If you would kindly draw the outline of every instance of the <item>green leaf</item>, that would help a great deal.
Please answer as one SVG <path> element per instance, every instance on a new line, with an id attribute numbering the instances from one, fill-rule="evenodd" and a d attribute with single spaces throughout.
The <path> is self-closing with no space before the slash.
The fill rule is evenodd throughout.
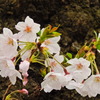
<path id="1" fill-rule="evenodd" d="M 60 26 L 52 28 L 52 26 L 50 25 L 46 27 L 43 32 L 40 36 L 39 42 L 43 42 L 47 39 L 59 36 L 62 34 L 58 32 L 55 32 L 58 28 Z"/>
<path id="2" fill-rule="evenodd" d="M 41 35 L 41 31 L 40 30 L 37 34 L 40 36 Z"/>
<path id="3" fill-rule="evenodd" d="M 96 47 L 99 51 L 100 49 L 100 44 L 97 44 Z"/>
<path id="4" fill-rule="evenodd" d="M 52 32 L 52 36 L 55 37 L 60 36 L 62 34 L 58 32 Z"/>
<path id="5" fill-rule="evenodd" d="M 67 62 L 68 60 L 68 58 L 64 57 L 64 62 Z"/>
<path id="6" fill-rule="evenodd" d="M 99 39 L 96 43 L 96 47 L 99 51 L 100 49 L 100 41 Z"/>
<path id="7" fill-rule="evenodd" d="M 71 59 L 72 59 L 72 54 L 70 53 L 66 53 L 67 56 Z"/>

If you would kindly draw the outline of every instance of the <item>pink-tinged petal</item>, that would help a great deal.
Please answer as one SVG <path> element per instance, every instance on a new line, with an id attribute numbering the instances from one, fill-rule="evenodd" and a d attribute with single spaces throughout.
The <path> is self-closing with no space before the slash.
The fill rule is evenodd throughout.
<path id="1" fill-rule="evenodd" d="M 88 67 L 90 66 L 90 62 L 88 60 L 81 58 L 80 57 L 79 61 L 83 66 Z"/>
<path id="2" fill-rule="evenodd" d="M 22 79 L 21 74 L 16 70 L 10 70 L 9 72 L 13 73 L 8 75 L 8 76 L 10 80 L 13 85 L 16 83 L 16 77 L 19 77 L 17 78 Z"/>
<path id="3" fill-rule="evenodd" d="M 53 45 L 49 45 L 47 46 L 48 50 L 51 54 L 55 53 L 59 53 L 60 51 L 60 46 L 57 44 L 51 44 Z"/>
<path id="4" fill-rule="evenodd" d="M 53 43 L 57 43 L 60 39 L 60 36 L 52 38 L 48 39 Z"/>
<path id="5" fill-rule="evenodd" d="M 37 35 L 32 33 L 33 32 L 28 33 L 24 33 L 26 32 L 22 33 L 23 34 L 19 35 L 19 39 L 20 41 L 31 42 L 35 42 L 35 41 L 37 37 Z"/>
<path id="6" fill-rule="evenodd" d="M 76 58 L 70 60 L 69 59 L 67 63 L 72 64 L 70 65 L 75 65 L 79 63 L 79 60 Z"/>
<path id="7" fill-rule="evenodd" d="M 18 22 L 16 26 L 15 24 L 15 28 L 19 31 L 24 31 L 26 27 L 26 26 L 25 22 Z"/>
<path id="8" fill-rule="evenodd" d="M 17 41 L 12 37 L 14 36 L 10 30 L 6 28 L 4 28 L 3 31 L 4 32 L 0 37 L 0 56 L 4 56 L 9 58 L 10 59 L 11 59 L 16 56 L 18 52 L 17 53 L 17 48 L 18 46 Z M 4 50 L 4 48 L 5 48 L 5 49 Z"/>
<path id="9" fill-rule="evenodd" d="M 28 82 L 28 78 L 26 77 L 24 77 L 23 82 L 24 87 Z"/>
<path id="10" fill-rule="evenodd" d="M 61 87 L 64 87 L 66 83 L 67 84 L 67 82 L 69 82 L 72 78 L 70 78 L 69 76 L 68 77 L 64 76 L 63 74 L 59 73 L 50 72 L 45 76 L 44 81 L 41 84 L 42 89 L 44 89 L 45 92 L 51 92 L 54 89 L 54 90 L 60 90 L 61 89 Z M 69 78 L 68 78 L 69 77 Z"/>
<path id="11" fill-rule="evenodd" d="M 33 27 L 32 28 L 32 33 L 34 33 L 34 34 L 39 32 L 40 30 L 40 24 L 34 23 Z"/>
<path id="12" fill-rule="evenodd" d="M 58 53 L 54 55 L 54 58 L 60 63 L 62 63 L 64 60 L 64 56 L 63 55 L 59 55 L 59 53 Z"/>
<path id="13" fill-rule="evenodd" d="M 14 63 L 10 60 L 8 58 L 7 62 L 7 66 L 8 65 L 10 69 L 15 69 L 15 67 Z"/>
<path id="14" fill-rule="evenodd" d="M 7 28 L 3 28 L 3 34 L 8 37 L 12 37 L 13 35 L 12 31 L 11 30 Z"/>
<path id="15" fill-rule="evenodd" d="M 27 72 L 29 68 L 30 62 L 26 60 L 24 60 L 24 61 L 20 63 L 19 67 L 19 71 L 23 73 L 21 74 L 24 76 L 26 76 L 26 73 L 28 76 Z"/>
<path id="16" fill-rule="evenodd" d="M 34 24 L 34 23 L 33 19 L 28 16 L 25 18 L 25 24 L 26 22 L 27 26 L 33 26 Z"/>
<path id="17" fill-rule="evenodd" d="M 82 83 L 78 83 L 73 80 L 71 81 L 67 84 L 66 83 L 66 88 L 70 90 L 79 88 L 79 89 L 83 88 L 84 85 Z"/>
<path id="18" fill-rule="evenodd" d="M 68 66 L 67 65 L 66 70 L 71 73 L 75 71 L 76 69 L 76 67 L 72 66 Z"/>
<path id="19" fill-rule="evenodd" d="M 16 82 L 16 76 L 10 76 L 9 78 L 10 82 L 14 85 Z"/>
<path id="20" fill-rule="evenodd" d="M 47 68 L 49 66 L 50 67 L 50 71 L 54 71 L 56 73 L 60 73 L 65 74 L 64 70 L 60 64 L 54 59 L 47 58 L 45 61 L 45 64 Z"/>
<path id="21" fill-rule="evenodd" d="M 16 77 L 20 78 L 21 79 L 22 79 L 21 74 L 16 70 L 14 65 L 12 61 L 8 59 L 2 59 L 0 62 L 0 75 L 3 77 L 7 77 L 8 76 L 12 84 L 15 84 L 16 82 Z"/>

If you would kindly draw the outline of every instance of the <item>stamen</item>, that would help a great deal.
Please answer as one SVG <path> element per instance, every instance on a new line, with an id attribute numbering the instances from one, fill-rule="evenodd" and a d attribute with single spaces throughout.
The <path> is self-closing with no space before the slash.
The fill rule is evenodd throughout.
<path id="1" fill-rule="evenodd" d="M 54 67 L 58 64 L 54 61 L 53 62 L 52 61 L 50 65 L 53 67 Z"/>
<path id="2" fill-rule="evenodd" d="M 57 79 L 56 75 L 50 75 L 49 78 L 50 76 L 52 80 L 57 80 Z"/>
<path id="3" fill-rule="evenodd" d="M 79 70 L 83 68 L 83 66 L 80 62 L 80 64 L 77 64 L 77 69 Z"/>
<path id="4" fill-rule="evenodd" d="M 25 31 L 28 33 L 32 31 L 32 28 L 28 26 L 27 25 Z"/>
<path id="5" fill-rule="evenodd" d="M 98 82 L 100 82 L 100 77 L 98 76 L 99 77 L 95 77 L 95 81 Z"/>
<path id="6" fill-rule="evenodd" d="M 13 39 L 9 38 L 8 41 L 8 43 L 6 44 L 11 45 L 15 45 L 13 43 Z"/>
<path id="7" fill-rule="evenodd" d="M 51 44 L 51 41 L 49 40 L 45 40 L 45 45 L 47 45 Z"/>

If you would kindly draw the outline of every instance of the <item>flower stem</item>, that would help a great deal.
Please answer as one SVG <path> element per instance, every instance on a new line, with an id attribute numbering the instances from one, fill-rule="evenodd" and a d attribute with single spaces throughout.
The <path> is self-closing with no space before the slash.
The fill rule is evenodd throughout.
<path id="1" fill-rule="evenodd" d="M 94 62 L 94 66 L 97 74 L 99 74 L 99 71 L 96 64 L 95 59 Z"/>
<path id="2" fill-rule="evenodd" d="M 9 84 L 8 87 L 5 92 L 3 96 L 2 100 L 5 100 L 7 94 L 12 85 L 13 84 Z"/>

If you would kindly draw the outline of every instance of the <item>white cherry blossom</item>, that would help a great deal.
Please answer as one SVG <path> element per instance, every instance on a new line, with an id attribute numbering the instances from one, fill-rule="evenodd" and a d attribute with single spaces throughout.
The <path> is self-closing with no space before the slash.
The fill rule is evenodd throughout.
<path id="1" fill-rule="evenodd" d="M 98 75 L 92 75 L 84 82 L 84 86 L 83 89 L 79 89 L 77 92 L 81 94 L 83 96 L 87 96 L 88 95 L 90 97 L 96 97 L 98 93 L 99 95 L 100 93 L 100 88 L 99 90 L 100 86 L 100 74 L 96 74 Z"/>
<path id="2" fill-rule="evenodd" d="M 45 64 L 47 68 L 48 67 L 50 66 L 50 70 L 56 72 L 56 73 L 60 73 L 65 74 L 64 71 L 64 70 L 60 64 L 61 63 L 63 62 L 64 58 L 62 55 L 56 54 L 54 55 L 54 59 L 48 58 L 45 60 Z M 58 64 L 58 62 L 59 62 L 59 63 Z"/>
<path id="3" fill-rule="evenodd" d="M 60 40 L 60 36 L 56 37 L 54 37 L 46 40 L 42 43 L 41 47 L 45 47 L 49 50 L 47 51 L 51 53 L 51 54 L 55 53 L 59 53 L 60 51 L 60 47 L 57 42 Z"/>
<path id="4" fill-rule="evenodd" d="M 91 72 L 91 69 L 89 68 L 90 64 L 91 63 L 87 60 L 83 58 L 78 58 L 80 59 L 75 58 L 68 61 L 69 64 L 72 64 L 67 67 L 66 68 L 68 72 L 72 74 L 73 78 L 76 82 L 80 82 L 80 83 L 85 79 L 86 79 L 90 76 Z"/>
<path id="5" fill-rule="evenodd" d="M 7 28 L 3 28 L 3 34 L 0 34 L 0 57 L 7 57 L 11 59 L 16 56 L 18 52 L 17 53 L 17 49 L 18 45 L 17 42 L 14 38 L 14 36 L 11 30 Z"/>
<path id="6" fill-rule="evenodd" d="M 31 19 L 28 15 L 25 20 L 25 22 L 18 22 L 16 26 L 14 27 L 19 31 L 18 36 L 15 37 L 19 37 L 17 38 L 21 41 L 25 41 L 28 42 L 26 41 L 30 42 L 34 42 L 37 36 L 36 33 L 40 31 L 40 24 L 35 23 L 33 19 Z"/>
<path id="7" fill-rule="evenodd" d="M 83 86 L 81 87 L 75 87 L 75 85 L 74 85 L 74 89 L 76 89 L 76 90 L 80 95 L 84 97 L 87 96 L 92 97 L 96 97 L 98 93 L 99 95 L 100 93 L 100 88 L 99 90 L 100 84 L 100 74 L 96 75 L 92 75 L 86 80 L 82 83 L 81 83 Z M 70 87 L 73 88 L 72 86 L 73 84 L 71 84 L 70 83 Z M 73 82 L 75 83 L 74 84 L 77 84 L 77 83 Z M 68 89 L 69 89 L 69 88 L 67 85 Z M 78 84 L 79 84 L 80 84 L 79 82 Z M 78 86 L 78 85 L 77 85 L 77 86 Z"/>
<path id="8" fill-rule="evenodd" d="M 77 90 L 79 87 L 79 89 L 83 88 L 84 84 L 82 83 L 78 83 L 73 80 L 71 81 L 66 84 L 66 88 L 70 90 L 75 89 Z"/>
<path id="9" fill-rule="evenodd" d="M 7 59 L 0 59 L 0 75 L 3 77 L 9 77 L 10 80 L 13 85 L 16 83 L 16 77 L 21 78 L 19 79 L 23 79 L 21 77 L 21 74 L 15 69 L 15 65 L 14 64 L 11 60 Z"/>
<path id="10" fill-rule="evenodd" d="M 62 86 L 63 88 L 67 83 L 68 82 L 72 79 L 72 76 L 70 75 L 66 75 L 64 76 L 63 74 L 59 73 L 49 72 L 45 77 L 43 82 L 41 84 L 42 90 L 43 88 L 45 92 L 50 92 L 54 89 L 55 90 L 60 90 Z"/>

